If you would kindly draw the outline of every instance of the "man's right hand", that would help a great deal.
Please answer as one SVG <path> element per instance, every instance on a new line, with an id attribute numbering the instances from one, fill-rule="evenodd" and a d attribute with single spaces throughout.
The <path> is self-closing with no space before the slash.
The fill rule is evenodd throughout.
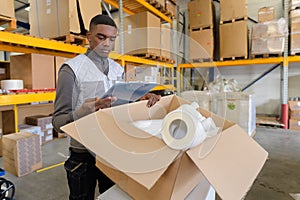
<path id="1" fill-rule="evenodd" d="M 80 108 L 75 111 L 75 114 L 78 119 L 94 112 L 100 109 L 108 108 L 112 106 L 110 105 L 118 99 L 115 97 L 110 97 L 102 98 L 98 97 L 96 98 L 92 98 L 88 99 L 84 102 Z"/>

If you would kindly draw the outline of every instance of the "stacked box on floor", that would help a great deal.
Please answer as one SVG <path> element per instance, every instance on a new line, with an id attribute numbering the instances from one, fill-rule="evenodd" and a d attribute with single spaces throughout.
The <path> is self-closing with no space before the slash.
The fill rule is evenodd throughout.
<path id="1" fill-rule="evenodd" d="M 295 55 L 300 53 L 300 9 L 290 10 L 290 51 L 291 55 Z"/>
<path id="2" fill-rule="evenodd" d="M 54 56 L 37 54 L 23 54 L 17 55 L 10 56 L 10 75 L 11 79 L 19 79 L 23 80 L 24 88 L 29 89 L 38 89 L 51 88 L 55 88 L 55 81 L 54 60 Z"/>
<path id="3" fill-rule="evenodd" d="M 40 126 L 43 134 L 42 135 L 42 144 L 53 140 L 53 131 L 52 120 L 52 116 L 39 115 L 35 115 L 33 116 L 29 116 L 25 118 L 26 125 L 27 124 L 38 126 Z"/>
<path id="4" fill-rule="evenodd" d="M 212 95 L 212 103 L 211 108 L 214 113 L 218 115 L 223 117 L 228 120 L 236 123 L 243 128 L 245 132 L 247 132 L 250 137 L 255 133 L 256 123 L 256 109 L 254 100 L 253 95 L 241 92 L 223 92 L 216 94 Z"/>
<path id="5" fill-rule="evenodd" d="M 2 141 L 3 149 L 3 153 L 4 169 L 9 172 L 17 176 L 23 176 L 32 172 L 42 167 L 42 157 L 41 148 L 39 140 L 39 136 L 31 133 L 20 132 L 18 133 L 9 134 L 3 136 Z"/>
<path id="6" fill-rule="evenodd" d="M 260 23 L 254 24 L 252 27 L 252 37 L 251 56 L 254 57 L 257 55 L 276 54 L 281 55 L 284 49 L 285 37 L 287 33 L 287 25 L 286 21 L 282 18 L 278 20 L 267 21 Z"/>
<path id="7" fill-rule="evenodd" d="M 98 14 L 102 14 L 101 5 L 101 1 L 95 0 L 82 0 L 76 1 L 78 0 L 60 1 L 49 0 L 45 1 L 39 1 L 35 0 L 30 2 L 29 22 L 31 26 L 30 27 L 30 35 L 36 36 L 40 37 L 53 38 L 60 36 L 65 36 L 71 33 L 80 33 L 84 34 L 84 29 L 88 30 L 89 22 L 91 18 Z M 82 20 L 84 28 L 80 27 L 80 21 Z M 79 19 L 78 15 L 79 9 L 81 15 Z M 79 6 L 77 9 L 77 2 Z"/>
<path id="8" fill-rule="evenodd" d="M 138 13 L 134 15 L 128 16 L 124 18 L 124 53 L 132 55 L 138 55 L 142 54 L 145 57 L 160 56 L 160 19 L 153 14 L 147 11 L 147 12 Z"/>
<path id="9" fill-rule="evenodd" d="M 300 101 L 288 101 L 289 107 L 289 129 L 294 130 L 300 130 Z"/>
<path id="10" fill-rule="evenodd" d="M 25 124 L 22 124 L 18 125 L 19 132 L 25 132 L 34 134 L 39 135 L 40 141 L 40 145 L 42 145 L 42 138 L 44 135 L 44 133 L 42 131 L 40 126 L 36 126 Z"/>
<path id="11" fill-rule="evenodd" d="M 220 3 L 220 60 L 229 59 L 236 60 L 234 59 L 240 58 L 244 59 L 248 58 L 248 37 L 247 14 L 247 4 L 246 0 L 237 1 L 233 0 L 221 0 Z"/>
<path id="12" fill-rule="evenodd" d="M 196 0 L 188 3 L 188 7 L 190 23 L 190 62 L 200 62 L 206 60 L 212 61 L 214 56 L 214 41 L 213 20 L 214 16 L 213 8 L 213 4 L 211 0 Z"/>

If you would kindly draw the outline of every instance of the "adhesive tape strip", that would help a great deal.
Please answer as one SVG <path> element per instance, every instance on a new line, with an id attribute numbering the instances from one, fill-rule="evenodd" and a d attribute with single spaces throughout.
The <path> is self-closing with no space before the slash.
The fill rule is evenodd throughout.
<path id="1" fill-rule="evenodd" d="M 23 89 L 23 80 L 2 80 L 1 83 L 1 88 L 5 90 L 14 90 Z"/>
<path id="2" fill-rule="evenodd" d="M 177 150 L 184 150 L 192 147 L 202 142 L 203 142 L 206 137 L 206 135 L 205 131 L 203 127 L 190 113 L 180 110 L 175 110 L 170 113 L 164 118 L 162 128 L 162 137 L 165 143 L 171 148 Z M 181 129 L 180 131 L 184 132 L 184 136 L 180 138 L 176 138 L 174 135 L 177 130 Z M 175 124 L 176 128 L 172 128 Z"/>

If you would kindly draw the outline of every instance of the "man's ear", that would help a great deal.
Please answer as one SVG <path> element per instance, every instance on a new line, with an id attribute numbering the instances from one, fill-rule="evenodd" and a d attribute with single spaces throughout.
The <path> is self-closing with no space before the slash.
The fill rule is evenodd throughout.
<path id="1" fill-rule="evenodd" d="M 87 40 L 90 42 L 91 42 L 91 33 L 88 31 L 86 35 L 87 36 Z"/>

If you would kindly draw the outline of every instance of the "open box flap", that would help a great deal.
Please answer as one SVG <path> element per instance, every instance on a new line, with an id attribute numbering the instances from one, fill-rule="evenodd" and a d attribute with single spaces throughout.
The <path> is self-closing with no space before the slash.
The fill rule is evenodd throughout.
<path id="1" fill-rule="evenodd" d="M 203 156 L 202 149 L 206 141 L 200 145 L 187 151 L 187 153 L 211 184 L 222 199 L 242 199 L 247 193 L 264 164 L 269 154 L 241 129 L 237 124 L 233 126 L 228 128 L 215 137 L 219 137 L 216 143 L 210 143 L 215 145 L 206 156 Z"/>

